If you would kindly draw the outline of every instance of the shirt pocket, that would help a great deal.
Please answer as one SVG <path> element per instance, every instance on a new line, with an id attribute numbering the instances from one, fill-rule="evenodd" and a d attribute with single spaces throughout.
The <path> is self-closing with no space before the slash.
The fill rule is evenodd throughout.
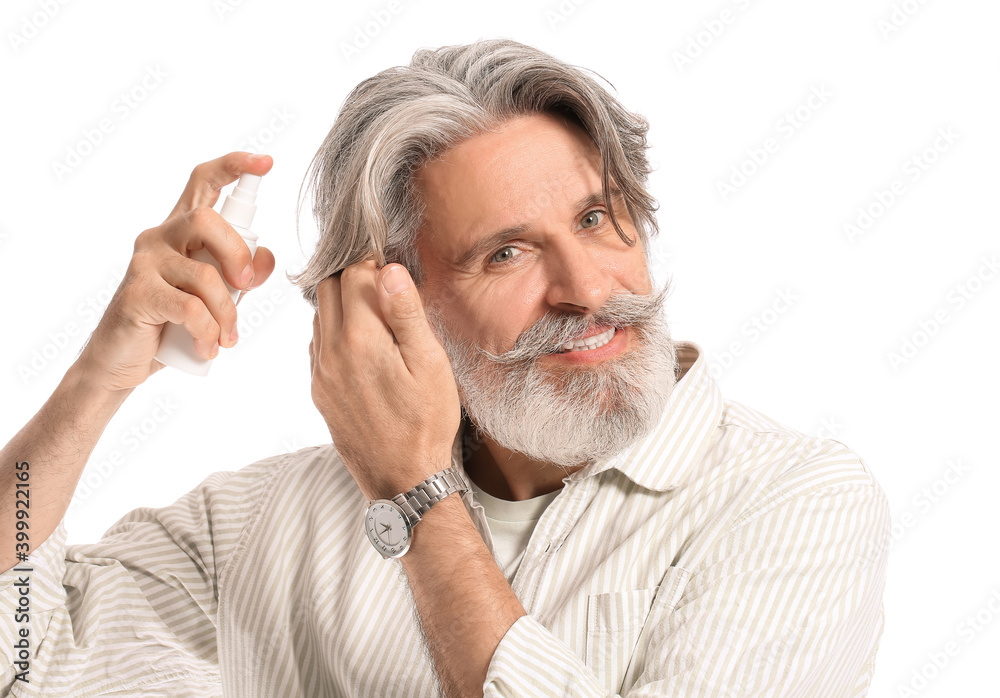
<path id="1" fill-rule="evenodd" d="M 610 694 L 622 694 L 624 686 L 633 686 L 646 661 L 645 655 L 652 627 L 664 621 L 674 609 L 683 594 L 691 574 L 689 570 L 679 567 L 670 567 L 666 571 L 658 586 L 640 590 L 599 594 L 588 597 L 587 617 L 586 664 L 595 672 Z"/>
<path id="2" fill-rule="evenodd" d="M 612 592 L 588 596 L 587 610 L 586 663 L 602 682 L 609 693 L 618 694 L 641 632 L 659 587 L 622 592 Z"/>

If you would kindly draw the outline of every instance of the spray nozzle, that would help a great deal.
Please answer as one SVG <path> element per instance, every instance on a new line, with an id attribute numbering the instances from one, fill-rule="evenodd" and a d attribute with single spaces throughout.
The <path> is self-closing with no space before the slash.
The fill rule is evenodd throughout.
<path id="1" fill-rule="evenodd" d="M 244 172 L 240 177 L 235 189 L 228 195 L 223 204 L 221 215 L 230 224 L 244 228 L 250 228 L 256 209 L 255 202 L 257 190 L 262 176 Z"/>
<path id="2" fill-rule="evenodd" d="M 246 200 L 250 203 L 254 202 L 256 195 L 262 176 L 255 175 L 248 173 L 243 173 L 240 178 L 235 189 L 231 195 L 235 196 L 242 200 Z"/>

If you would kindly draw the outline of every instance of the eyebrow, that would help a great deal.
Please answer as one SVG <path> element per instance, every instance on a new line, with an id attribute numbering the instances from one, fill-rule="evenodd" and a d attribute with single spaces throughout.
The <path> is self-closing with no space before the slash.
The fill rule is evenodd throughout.
<path id="1" fill-rule="evenodd" d="M 455 263 L 460 269 L 465 269 L 476 259 L 487 252 L 519 236 L 528 230 L 530 226 L 526 224 L 518 224 L 486 235 L 475 242 L 461 254 Z M 576 202 L 573 209 L 580 212 L 593 206 L 606 203 L 602 192 L 596 192 L 589 195 Z M 610 191 L 613 202 L 618 203 L 624 199 L 620 189 L 612 187 Z"/>

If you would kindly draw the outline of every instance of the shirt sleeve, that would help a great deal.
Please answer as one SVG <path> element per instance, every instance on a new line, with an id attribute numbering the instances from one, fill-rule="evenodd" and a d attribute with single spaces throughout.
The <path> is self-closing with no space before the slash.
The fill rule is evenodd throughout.
<path id="1" fill-rule="evenodd" d="M 883 625 L 883 594 L 890 533 L 890 512 L 884 493 L 857 455 L 842 456 L 838 461 L 803 465 L 755 492 L 752 505 L 729 517 L 697 566 L 679 572 L 685 581 L 674 594 L 661 588 L 650 609 L 623 685 L 618 693 L 607 690 L 597 673 L 579 655 L 530 616 L 521 617 L 502 638 L 488 668 L 484 691 L 486 697 L 534 695 L 713 698 L 742 698 L 758 696 L 855 698 L 866 694 Z"/>
<path id="2" fill-rule="evenodd" d="M 24 562 L 0 575 L 0 635 L 3 639 L 0 690 L 12 696 L 59 696 L 142 695 L 200 696 L 221 695 L 216 639 L 217 579 L 261 498 L 267 480 L 281 456 L 273 456 L 235 472 L 217 472 L 167 508 L 137 508 L 115 523 L 98 543 L 67 546 L 64 521 Z M 27 628 L 22 647 L 15 646 Z"/>

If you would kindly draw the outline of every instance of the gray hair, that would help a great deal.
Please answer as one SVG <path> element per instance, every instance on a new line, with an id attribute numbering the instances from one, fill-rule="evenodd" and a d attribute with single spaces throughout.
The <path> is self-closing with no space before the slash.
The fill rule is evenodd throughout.
<path id="1" fill-rule="evenodd" d="M 659 232 L 655 215 L 657 203 L 644 187 L 651 169 L 646 156 L 648 123 L 643 117 L 628 111 L 584 69 L 566 64 L 535 48 L 508 39 L 491 39 L 463 45 L 417 50 L 408 66 L 393 67 L 361 82 L 347 97 L 335 122 L 314 157 L 302 182 L 313 190 L 313 211 L 320 233 L 318 244 L 304 271 L 287 275 L 315 310 L 317 287 L 322 280 L 373 255 L 379 267 L 394 261 L 406 267 L 419 288 L 424 279 L 415 244 L 423 210 L 413 177 L 422 165 L 471 136 L 496 128 L 510 118 L 535 113 L 554 114 L 577 124 L 587 132 L 601 153 L 603 198 L 610 203 L 612 180 L 622 193 L 629 214 L 636 225 L 649 261 L 649 238 Z M 610 218 L 621 239 L 631 247 L 636 241 L 628 238 L 609 205 Z M 298 205 L 301 212 L 302 187 Z"/>

